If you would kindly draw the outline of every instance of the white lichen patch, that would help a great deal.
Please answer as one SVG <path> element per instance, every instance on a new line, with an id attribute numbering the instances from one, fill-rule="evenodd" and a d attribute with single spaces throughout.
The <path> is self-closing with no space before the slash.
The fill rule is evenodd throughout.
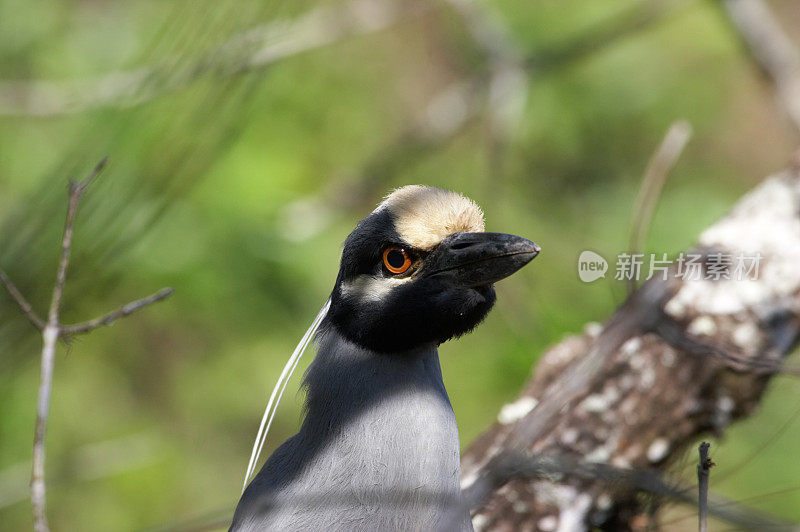
<path id="1" fill-rule="evenodd" d="M 519 500 L 519 493 L 508 484 L 506 484 L 497 491 L 497 494 L 505 498 L 508 502 L 512 503 Z"/>
<path id="2" fill-rule="evenodd" d="M 581 402 L 580 406 L 584 411 L 592 413 L 600 413 L 609 409 L 620 397 L 619 391 L 614 386 L 606 386 L 602 393 L 589 395 Z"/>
<path id="3" fill-rule="evenodd" d="M 489 518 L 483 514 L 476 514 L 472 519 L 473 528 L 475 532 L 479 532 L 485 530 L 489 522 Z"/>
<path id="4" fill-rule="evenodd" d="M 585 493 L 580 494 L 572 497 L 568 502 L 564 501 L 564 504 L 559 504 L 560 513 L 559 516 L 559 525 L 556 532 L 572 532 L 587 529 L 587 516 L 592 504 L 592 499 L 590 495 Z"/>
<path id="5" fill-rule="evenodd" d="M 670 448 L 670 444 L 668 440 L 664 438 L 655 439 L 648 448 L 646 454 L 647 459 L 652 463 L 656 463 L 659 462 L 665 458 L 669 452 Z"/>
<path id="6" fill-rule="evenodd" d="M 612 409 L 607 410 L 601 414 L 601 418 L 603 422 L 609 426 L 615 426 L 618 418 L 617 412 L 614 408 L 610 408 Z"/>
<path id="7" fill-rule="evenodd" d="M 537 499 L 544 504 L 555 506 L 558 510 L 558 516 L 555 520 L 558 532 L 572 532 L 580 530 L 586 530 L 588 513 L 592 505 L 592 497 L 588 494 L 582 493 L 572 486 L 553 484 L 549 482 L 540 481 L 534 483 L 532 487 L 537 495 Z M 551 521 L 547 520 L 544 526 L 549 526 Z"/>
<path id="8" fill-rule="evenodd" d="M 623 354 L 627 356 L 631 356 L 638 352 L 641 347 L 641 338 L 637 337 L 633 337 L 628 340 L 621 346 L 621 350 Z"/>
<path id="9" fill-rule="evenodd" d="M 619 379 L 618 384 L 620 390 L 624 391 L 628 391 L 634 387 L 635 383 L 635 379 L 631 374 L 626 373 Z"/>
<path id="10" fill-rule="evenodd" d="M 626 458 L 618 455 L 612 458 L 611 463 L 614 467 L 625 469 L 630 469 L 631 465 L 630 461 Z"/>
<path id="11" fill-rule="evenodd" d="M 734 344 L 746 351 L 755 350 L 759 337 L 759 329 L 753 322 L 744 322 L 737 326 L 733 331 L 732 338 Z"/>
<path id="12" fill-rule="evenodd" d="M 609 494 L 604 492 L 599 495 L 597 499 L 596 504 L 597 508 L 602 511 L 606 511 L 610 509 L 613 504 L 613 500 Z"/>
<path id="13" fill-rule="evenodd" d="M 639 417 L 637 409 L 638 403 L 638 398 L 636 395 L 632 395 L 623 400 L 618 409 L 622 414 L 624 421 L 629 425 L 635 425 L 638 421 Z"/>
<path id="14" fill-rule="evenodd" d="M 566 428 L 561 434 L 560 439 L 563 444 L 570 446 L 576 443 L 579 437 L 579 433 L 577 429 L 573 428 Z"/>
<path id="15" fill-rule="evenodd" d="M 661 353 L 661 363 L 666 367 L 673 367 L 676 361 L 676 353 L 672 348 L 668 347 Z"/>
<path id="16" fill-rule="evenodd" d="M 580 406 L 585 411 L 594 413 L 601 412 L 606 409 L 609 405 L 607 401 L 603 395 L 599 394 L 594 394 L 585 398 L 582 402 Z"/>
<path id="17" fill-rule="evenodd" d="M 686 332 L 696 336 L 713 336 L 717 331 L 717 327 L 715 321 L 710 316 L 702 315 L 694 319 L 689 325 Z"/>
<path id="18" fill-rule="evenodd" d="M 557 517 L 551 515 L 541 518 L 537 523 L 537 527 L 539 531 L 546 532 L 553 532 L 557 529 L 558 523 Z"/>
<path id="19" fill-rule="evenodd" d="M 735 409 L 736 405 L 735 401 L 728 395 L 720 395 L 715 402 L 715 408 L 713 414 L 712 423 L 718 428 L 723 428 L 728 426 L 732 420 L 732 414 Z"/>
<path id="20" fill-rule="evenodd" d="M 646 362 L 645 356 L 641 355 L 635 355 L 631 357 L 628 362 L 630 366 L 633 371 L 639 371 L 645 366 Z"/>
<path id="21" fill-rule="evenodd" d="M 665 304 L 664 309 L 665 312 L 672 317 L 679 320 L 684 318 L 686 314 L 686 307 L 678 298 L 674 297 Z"/>
<path id="22" fill-rule="evenodd" d="M 584 327 L 584 332 L 589 336 L 594 337 L 599 336 L 603 329 L 603 327 L 600 323 L 596 322 L 588 322 Z"/>
<path id="23" fill-rule="evenodd" d="M 723 395 L 717 398 L 716 404 L 716 408 L 721 411 L 730 414 L 734 410 L 736 405 L 734 400 L 730 396 L 726 395 Z"/>
<path id="24" fill-rule="evenodd" d="M 512 403 L 507 404 L 502 407 L 498 415 L 498 422 L 504 425 L 513 423 L 521 419 L 529 413 L 538 403 L 536 399 L 528 396 L 524 396 Z"/>
<path id="25" fill-rule="evenodd" d="M 512 506 L 513 510 L 518 513 L 522 514 L 527 512 L 529 511 L 529 507 L 525 502 L 521 501 L 517 501 L 512 504 Z"/>
<path id="26" fill-rule="evenodd" d="M 621 455 L 624 459 L 632 463 L 638 460 L 641 456 L 643 452 L 642 444 L 638 443 L 632 443 L 627 447 L 625 448 Z"/>
<path id="27" fill-rule="evenodd" d="M 641 373 L 639 384 L 640 389 L 645 390 L 650 389 L 655 382 L 656 376 L 656 372 L 652 366 L 646 366 Z"/>
<path id="28" fill-rule="evenodd" d="M 462 475 L 460 485 L 462 490 L 470 487 L 478 479 L 481 469 L 503 449 L 499 443 L 502 440 L 504 435 L 499 432 L 494 435 L 493 441 L 481 458 L 477 461 L 473 461 L 467 458 L 462 463 L 461 471 Z"/>
<path id="29" fill-rule="evenodd" d="M 542 361 L 546 363 L 548 367 L 555 368 L 560 367 L 571 362 L 585 352 L 585 340 L 574 336 L 568 336 L 563 341 L 549 349 L 545 354 Z M 541 367 L 537 365 L 537 373 L 541 371 Z"/>
<path id="30" fill-rule="evenodd" d="M 733 266 L 735 272 L 737 257 L 759 257 L 757 272 L 750 270 L 750 275 L 739 276 L 742 280 L 737 280 L 732 274 L 730 279 L 686 281 L 668 304 L 669 308 L 690 307 L 702 314 L 720 315 L 738 313 L 760 305 L 766 305 L 775 300 L 795 293 L 800 287 L 800 230 L 800 182 L 787 175 L 778 175 L 769 178 L 740 200 L 728 216 L 702 233 L 699 239 L 700 247 L 721 252 L 735 260 Z"/>
<path id="31" fill-rule="evenodd" d="M 603 446 L 600 446 L 592 451 L 585 455 L 584 460 L 589 463 L 606 463 L 610 460 L 611 455 L 610 451 Z"/>
<path id="32" fill-rule="evenodd" d="M 594 436 L 601 441 L 604 441 L 609 438 L 610 434 L 610 428 L 602 426 L 597 426 L 593 432 Z"/>
<path id="33" fill-rule="evenodd" d="M 478 478 L 477 471 L 472 471 L 462 476 L 460 484 L 461 489 L 463 490 L 467 489 L 473 485 Z"/>

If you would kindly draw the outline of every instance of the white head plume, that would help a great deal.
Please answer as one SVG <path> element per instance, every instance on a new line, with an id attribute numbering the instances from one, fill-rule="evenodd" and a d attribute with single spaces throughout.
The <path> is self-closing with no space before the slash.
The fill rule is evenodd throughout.
<path id="1" fill-rule="evenodd" d="M 262 418 L 253 448 L 243 484 L 243 492 L 254 472 L 268 432 L 287 384 L 297 366 L 299 361 L 329 309 L 331 304 L 330 298 L 324 305 L 296 347 L 286 364 L 269 398 L 264 414 Z"/>

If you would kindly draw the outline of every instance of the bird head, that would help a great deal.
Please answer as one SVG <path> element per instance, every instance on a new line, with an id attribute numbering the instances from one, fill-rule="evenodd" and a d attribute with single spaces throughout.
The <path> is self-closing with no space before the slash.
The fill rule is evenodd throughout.
<path id="1" fill-rule="evenodd" d="M 345 241 L 338 276 L 331 297 L 328 321 L 347 339 L 363 347 L 380 352 L 399 352 L 430 344 L 437 344 L 470 331 L 488 314 L 496 299 L 493 283 L 510 275 L 532 260 L 541 249 L 534 243 L 520 236 L 484 232 L 483 212 L 473 201 L 457 193 L 425 186 L 407 186 L 394 191 L 371 214 L 361 221 Z"/>

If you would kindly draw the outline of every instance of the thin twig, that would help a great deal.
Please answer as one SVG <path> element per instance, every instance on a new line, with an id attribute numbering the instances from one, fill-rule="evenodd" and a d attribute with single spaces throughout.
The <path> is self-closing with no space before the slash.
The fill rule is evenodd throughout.
<path id="1" fill-rule="evenodd" d="M 72 325 L 63 326 L 60 328 L 61 336 L 63 337 L 87 333 L 99 327 L 109 325 L 118 319 L 125 317 L 147 306 L 165 299 L 174 293 L 174 289 L 170 288 L 165 288 L 150 296 L 127 304 L 101 317 L 88 321 Z"/>
<path id="2" fill-rule="evenodd" d="M 71 182 L 69 188 L 69 201 L 62 240 L 61 253 L 46 326 L 43 331 L 43 344 L 41 356 L 41 373 L 37 404 L 37 417 L 34 437 L 31 482 L 30 487 L 34 529 L 38 532 L 50 531 L 46 515 L 45 450 L 45 440 L 52 388 L 52 379 L 56 345 L 60 333 L 59 326 L 59 314 L 71 249 L 75 218 L 79 202 L 84 192 L 104 167 L 107 159 L 103 158 L 88 177 L 79 183 Z"/>
<path id="3" fill-rule="evenodd" d="M 629 245 L 630 255 L 639 254 L 644 248 L 645 240 L 651 224 L 653 215 L 664 184 L 692 135 L 691 125 L 685 121 L 677 121 L 671 125 L 660 145 L 649 161 L 636 201 L 632 215 L 631 231 Z M 636 280 L 632 275 L 628 282 L 628 289 L 630 294 L 636 287 Z"/>
<path id="4" fill-rule="evenodd" d="M 108 161 L 108 156 L 104 156 L 99 162 L 92 171 L 79 185 L 81 194 L 90 186 L 99 175 L 105 167 Z"/>
<path id="5" fill-rule="evenodd" d="M 2 282 L 8 292 L 17 304 L 23 314 L 31 323 L 34 327 L 40 331 L 44 330 L 45 322 L 36 313 L 30 304 L 19 291 L 1 268 L 0 271 L 0 282 Z"/>
<path id="6" fill-rule="evenodd" d="M 52 377 L 55 353 L 55 348 L 58 336 L 58 327 L 48 324 L 43 331 L 43 345 L 41 357 L 41 371 L 39 391 L 37 403 L 37 416 L 33 448 L 32 469 L 30 489 L 34 527 L 35 532 L 49 532 L 49 527 L 46 514 L 45 451 L 45 438 L 52 386 Z"/>
<path id="7" fill-rule="evenodd" d="M 71 250 L 74 222 L 78 206 L 84 192 L 102 170 L 107 162 L 107 157 L 104 157 L 95 167 L 91 173 L 81 182 L 71 182 L 69 186 L 69 201 L 62 242 L 62 251 L 57 272 L 48 318 L 48 325 L 58 328 L 59 313 Z"/>
<path id="8" fill-rule="evenodd" d="M 708 532 L 708 526 L 707 521 L 708 517 L 708 497 L 710 468 L 715 465 L 711 460 L 708 455 L 710 444 L 706 442 L 702 442 L 699 447 L 699 463 L 697 467 L 698 483 L 698 508 L 699 532 Z"/>
<path id="9" fill-rule="evenodd" d="M 45 440 L 52 388 L 53 370 L 57 340 L 73 334 L 86 333 L 100 326 L 107 325 L 148 305 L 164 299 L 173 293 L 173 289 L 164 289 L 150 297 L 130 303 L 109 314 L 99 318 L 67 327 L 60 327 L 59 316 L 72 246 L 75 219 L 80 201 L 84 193 L 105 167 L 108 158 L 103 158 L 83 181 L 70 183 L 68 207 L 62 240 L 61 251 L 47 322 L 43 324 L 42 332 L 43 342 L 41 357 L 41 373 L 37 405 L 37 416 L 33 447 L 33 454 L 30 490 L 34 528 L 38 532 L 48 532 L 49 528 L 46 512 L 45 451 Z M 3 282 L 19 305 L 23 313 L 36 325 L 39 319 L 21 295 L 3 274 Z"/>

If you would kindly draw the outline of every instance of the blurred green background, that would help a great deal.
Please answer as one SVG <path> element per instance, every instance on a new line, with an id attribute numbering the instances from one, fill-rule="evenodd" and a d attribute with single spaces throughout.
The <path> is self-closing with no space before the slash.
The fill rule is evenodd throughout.
<path id="1" fill-rule="evenodd" d="M 591 321 L 603 321 L 624 298 L 625 287 L 611 278 L 584 285 L 576 275 L 578 253 L 589 248 L 611 259 L 627 247 L 632 205 L 649 158 L 673 120 L 687 119 L 695 133 L 666 186 L 648 238 L 648 251 L 677 254 L 761 178 L 786 166 L 800 139 L 715 2 L 577 0 L 564 3 L 547 0 L 431 3 L 192 0 L 0 0 L 0 264 L 43 315 L 46 311 L 60 242 L 68 178 L 83 176 L 106 154 L 110 164 L 81 205 L 62 321 L 83 321 L 168 285 L 177 289 L 172 299 L 58 349 L 48 443 L 49 516 L 54 530 L 136 530 L 200 517 L 200 521 L 224 520 L 233 511 L 264 403 L 287 358 L 329 293 L 336 275 L 341 243 L 353 226 L 393 188 L 415 182 L 455 189 L 475 199 L 486 211 L 488 230 L 518 233 L 539 242 L 544 251 L 531 266 L 498 285 L 498 305 L 477 332 L 441 347 L 444 376 L 466 446 L 519 391 L 541 351 Z M 712 447 L 717 472 L 734 473 L 711 489 L 787 518 L 800 521 L 798 382 L 780 376 L 759 411 Z M 23 530 L 31 527 L 27 489 L 38 380 L 40 340 L 3 291 L 0 301 L 0 529 Z M 297 428 L 302 401 L 295 373 L 265 448 L 266 454 Z M 790 33 L 800 36 L 800 7 L 795 0 L 769 2 Z M 753 463 L 725 471 L 766 443 L 766 451 Z M 690 482 L 693 458 L 674 468 Z M 691 518 L 673 526 L 694 528 L 693 512 L 675 509 Z"/>

